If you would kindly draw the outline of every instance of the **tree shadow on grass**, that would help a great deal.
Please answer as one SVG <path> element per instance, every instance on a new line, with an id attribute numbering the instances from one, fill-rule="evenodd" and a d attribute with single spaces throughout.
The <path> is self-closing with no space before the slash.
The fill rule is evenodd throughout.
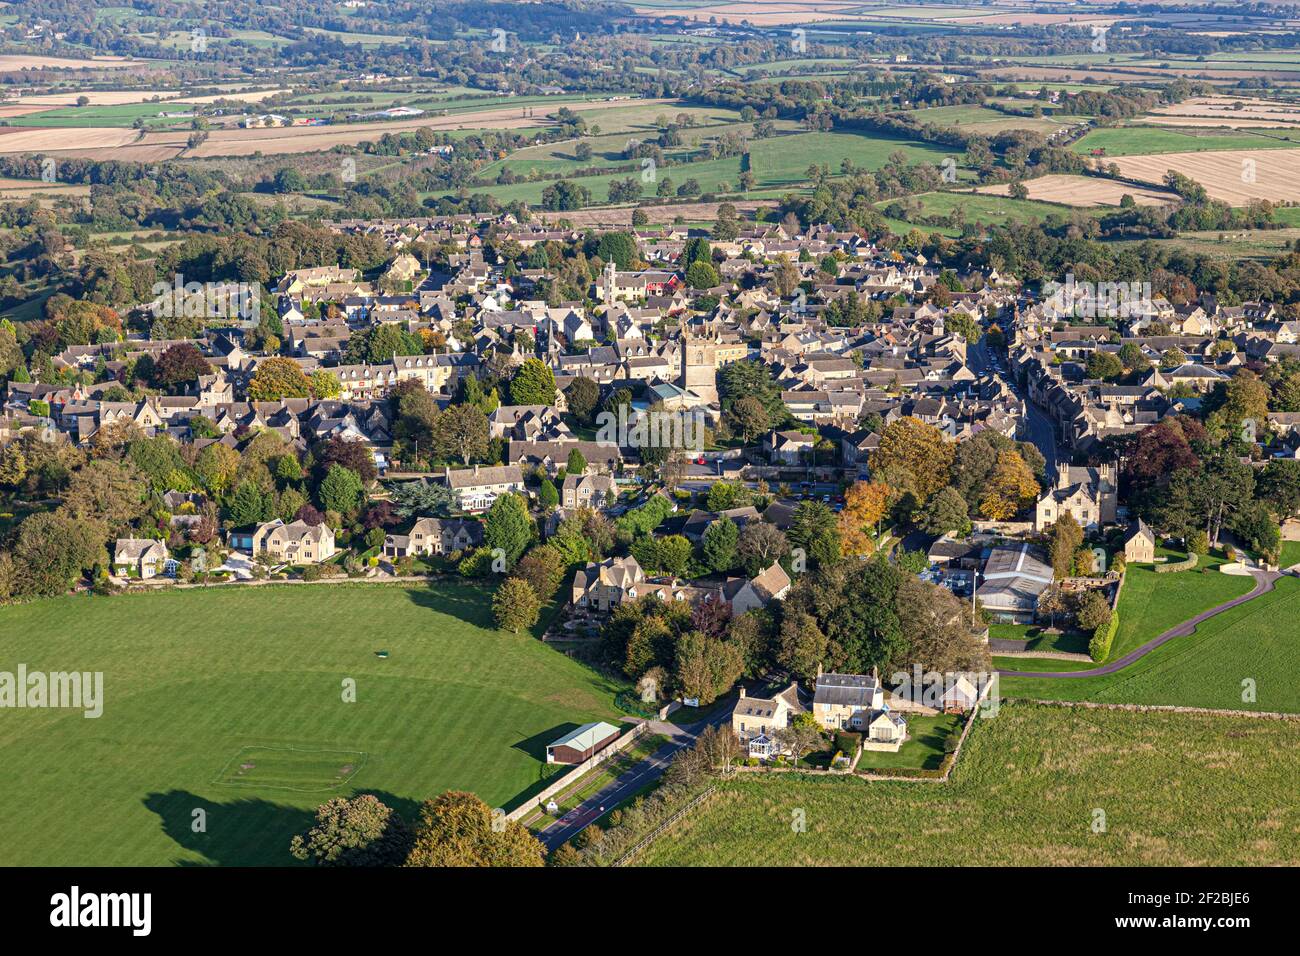
<path id="1" fill-rule="evenodd" d="M 513 809 L 543 790 L 553 782 L 558 774 L 564 773 L 569 769 L 567 765 L 546 763 L 546 746 L 577 728 L 581 725 L 571 722 L 566 722 L 555 726 L 543 732 L 522 738 L 512 745 L 512 749 L 521 751 L 538 761 L 538 779 L 502 805 L 507 810 Z"/>
<path id="2" fill-rule="evenodd" d="M 315 820 L 312 810 L 278 804 L 258 798 L 242 798 L 223 803 L 210 800 L 184 790 L 174 790 L 163 793 L 150 793 L 143 801 L 144 806 L 159 817 L 163 832 L 178 845 L 204 857 L 204 861 L 178 859 L 173 862 L 179 866 L 286 866 L 299 864 L 289 853 L 289 845 L 293 835 L 305 832 Z"/>
<path id="3" fill-rule="evenodd" d="M 492 589 L 480 583 L 476 583 L 442 580 L 435 580 L 424 586 L 408 588 L 408 593 L 412 602 L 421 607 L 451 616 L 480 628 L 495 630 L 491 607 Z"/>
<path id="4" fill-rule="evenodd" d="M 172 862 L 178 866 L 291 866 L 304 865 L 290 855 L 289 849 L 292 838 L 307 831 L 315 823 L 315 809 L 286 806 L 257 798 L 243 798 L 221 803 L 184 791 L 174 790 L 163 793 L 151 793 L 143 801 L 144 806 L 159 817 L 164 833 L 180 846 L 204 857 L 204 861 L 177 859 Z M 321 792 L 318 803 L 323 803 L 336 796 L 373 795 L 412 825 L 418 820 L 421 801 L 374 789 L 362 789 L 353 794 Z M 203 832 L 195 832 L 196 810 L 203 810 Z"/>
<path id="5" fill-rule="evenodd" d="M 476 580 L 435 580 L 424 586 L 416 586 L 408 589 L 409 598 L 418 606 L 448 615 L 485 630 L 498 631 L 491 605 L 496 586 L 502 578 L 497 574 L 486 579 Z M 538 622 L 526 632 L 535 638 L 540 639 L 554 619 L 560 614 L 563 606 L 558 599 L 547 602 L 542 606 Z M 571 589 L 572 571 L 557 594 L 567 595 Z"/>

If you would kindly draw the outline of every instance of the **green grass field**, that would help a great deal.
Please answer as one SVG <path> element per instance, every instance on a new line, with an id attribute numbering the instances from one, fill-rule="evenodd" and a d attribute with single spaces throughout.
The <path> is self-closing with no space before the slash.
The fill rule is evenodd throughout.
<path id="1" fill-rule="evenodd" d="M 616 686 L 528 635 L 514 636 L 491 627 L 489 593 L 479 587 L 442 583 L 427 587 L 349 584 L 196 590 L 106 598 L 67 597 L 0 609 L 0 669 L 103 671 L 104 711 L 97 720 L 69 710 L 6 710 L 0 723 L 0 804 L 10 809 L 0 822 L 0 862 L 12 865 L 288 864 L 288 840 L 309 825 L 313 807 L 333 796 L 372 791 L 411 818 L 418 802 L 449 788 L 473 790 L 493 806 L 507 806 L 545 785 L 544 745 L 584 721 L 617 719 Z M 207 833 L 192 832 L 193 812 L 206 811 Z M 344 702 L 344 680 L 355 680 L 355 703 Z"/>
<path id="2" fill-rule="evenodd" d="M 1000 225 L 1015 222 L 1041 221 L 1053 215 L 1066 219 L 1075 211 L 1069 207 L 1045 202 L 966 192 L 932 192 L 908 198 L 920 201 L 924 216 L 950 216 L 958 207 L 963 210 L 968 222 Z M 1081 210 L 1084 214 L 1094 216 L 1111 211 L 1103 207 Z M 878 208 L 883 209 L 900 200 L 889 200 L 876 203 Z M 915 226 L 925 232 L 930 231 L 924 226 Z"/>
<path id="3" fill-rule="evenodd" d="M 1295 623 L 1300 616 L 1300 580 L 1284 577 L 1271 592 L 1203 622 L 1193 635 L 1174 639 L 1113 675 L 1079 678 L 1040 678 L 1002 677 L 1001 692 L 1004 696 L 1117 703 L 1167 704 L 1226 709 L 1300 713 L 1300 630 Z M 1160 599 L 1148 603 L 1154 623 L 1142 624 L 1140 633 L 1124 636 L 1129 649 L 1216 602 L 1199 597 L 1180 610 Z M 996 666 L 1028 670 L 1024 659 L 998 659 Z M 1084 669 L 1087 665 L 1066 667 L 1053 660 L 1051 670 Z M 1245 699 L 1248 686 L 1254 690 L 1254 699 Z M 1121 609 L 1121 632 L 1116 641 L 1124 634 L 1124 615 Z"/>
<path id="4" fill-rule="evenodd" d="M 1247 593 L 1254 587 L 1253 577 L 1222 574 L 1218 569 L 1224 562 L 1221 557 L 1207 556 L 1199 560 L 1197 568 L 1182 572 L 1159 574 L 1149 565 L 1134 565 L 1127 570 L 1119 605 L 1120 621 L 1108 660 L 1118 659 L 1152 638 L 1198 613 Z"/>
<path id="5" fill-rule="evenodd" d="M 720 792 L 653 843 L 636 861 L 647 866 L 898 866 L 1024 865 L 1047 866 L 1118 865 L 1293 865 L 1300 856 L 1300 805 L 1294 800 L 1294 781 L 1300 773 L 1300 723 L 1258 719 L 1227 721 L 1213 716 L 1072 709 L 1010 703 L 991 719 L 977 719 L 949 784 L 867 781 L 849 777 L 815 779 L 783 774 L 754 779 L 744 775 L 721 785 Z M 796 811 L 802 811 L 806 832 L 795 830 Z"/>
<path id="6" fill-rule="evenodd" d="M 1238 149 L 1293 148 L 1300 143 L 1300 128 L 1245 130 L 1182 130 L 1171 128 L 1145 127 L 1116 127 L 1093 130 L 1074 143 L 1071 148 L 1077 153 L 1087 153 L 1096 148 L 1105 148 L 1107 156 L 1118 156 Z"/>
<path id="7" fill-rule="evenodd" d="M 193 106 L 178 100 L 168 100 L 163 102 L 58 108 L 13 119 L 10 124 L 28 127 L 131 127 L 137 119 L 142 119 L 152 128 L 189 128 L 191 119 L 158 117 L 159 112 L 192 112 Z"/>
<path id="8" fill-rule="evenodd" d="M 833 174 L 838 174 L 840 162 L 846 158 L 856 165 L 874 169 L 884 166 L 893 152 L 902 152 L 910 163 L 928 161 L 939 165 L 952 151 L 918 142 L 847 132 L 803 132 L 750 141 L 751 170 L 755 176 L 757 190 L 800 186 L 806 182 L 809 164 L 829 164 Z M 700 184 L 702 192 L 714 191 L 725 184 L 730 192 L 737 189 L 741 160 L 739 156 L 663 167 L 656 171 L 659 178 L 668 177 L 675 187 L 692 178 Z M 500 186 L 473 187 L 470 191 L 489 193 L 504 203 L 518 199 L 536 205 L 550 182 L 540 181 Z M 592 191 L 592 206 L 607 203 L 610 181 L 639 177 L 639 171 L 571 179 Z M 643 195 L 653 196 L 654 183 L 643 186 Z M 599 113 L 601 125 L 603 131 L 605 113 Z"/>

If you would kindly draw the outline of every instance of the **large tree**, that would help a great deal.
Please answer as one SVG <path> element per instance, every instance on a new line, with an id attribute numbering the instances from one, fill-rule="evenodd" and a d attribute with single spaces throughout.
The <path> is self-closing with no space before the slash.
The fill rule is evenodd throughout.
<path id="1" fill-rule="evenodd" d="M 556 390 L 554 374 L 548 366 L 537 358 L 528 358 L 520 366 L 510 381 L 510 397 L 512 405 L 542 405 L 549 406 L 555 404 Z"/>
<path id="2" fill-rule="evenodd" d="M 813 501 L 803 501 L 796 507 L 787 536 L 792 546 L 802 549 L 807 557 L 822 566 L 839 560 L 841 544 L 837 518 L 830 508 L 821 502 Z"/>
<path id="3" fill-rule="evenodd" d="M 448 457 L 453 454 L 468 466 L 474 459 L 486 457 L 489 443 L 489 428 L 487 419 L 481 409 L 472 405 L 454 405 L 447 408 L 439 417 L 435 426 L 435 439 L 441 453 Z"/>
<path id="4" fill-rule="evenodd" d="M 980 511 L 985 517 L 996 520 L 1008 520 L 1034 502 L 1038 495 L 1039 487 L 1029 467 L 1016 451 L 1006 450 L 999 453 L 997 463 L 981 496 Z"/>
<path id="5" fill-rule="evenodd" d="M 298 364 L 290 359 L 281 357 L 271 357 L 260 362 L 257 366 L 248 387 L 248 397 L 254 401 L 277 401 L 284 398 L 302 398 L 309 397 L 311 393 L 311 383 Z"/>
<path id="6" fill-rule="evenodd" d="M 674 680 L 679 694 L 684 698 L 698 698 L 701 705 L 708 705 L 730 690 L 743 672 L 744 659 L 739 647 L 714 637 L 710 637 L 697 631 L 689 631 L 678 640 L 675 652 Z"/>
<path id="7" fill-rule="evenodd" d="M 95 519 L 78 519 L 63 509 L 53 512 L 36 512 L 21 523 L 13 554 L 19 593 L 55 595 L 65 592 L 83 573 L 97 566 L 107 565 L 109 559 L 105 547 L 109 532 L 103 522 Z"/>
<path id="8" fill-rule="evenodd" d="M 764 521 L 749 521 L 739 534 L 736 551 L 739 559 L 746 572 L 752 576 L 789 554 L 789 543 L 784 533 L 774 525 Z"/>
<path id="9" fill-rule="evenodd" d="M 594 380 L 584 376 L 577 376 L 565 391 L 565 395 L 568 411 L 581 422 L 587 424 L 591 423 L 600 398 L 600 387 Z"/>
<path id="10" fill-rule="evenodd" d="M 318 487 L 317 496 L 320 506 L 327 511 L 334 511 L 346 518 L 358 510 L 363 502 L 364 496 L 364 487 L 361 479 L 354 471 L 339 464 L 332 464 L 324 479 Z"/>
<path id="11" fill-rule="evenodd" d="M 411 481 L 397 484 L 393 487 L 392 500 L 398 514 L 405 519 L 424 516 L 435 517 L 444 517 L 450 514 L 455 504 L 455 495 L 445 484 L 438 484 L 422 481 Z"/>
<path id="12" fill-rule="evenodd" d="M 1062 512 L 1054 523 L 1049 534 L 1049 556 L 1053 566 L 1055 579 L 1060 580 L 1071 575 L 1077 551 L 1083 542 L 1084 534 L 1073 514 L 1067 510 Z"/>
<path id="13" fill-rule="evenodd" d="M 104 521 L 108 525 L 110 533 L 118 537 L 130 529 L 131 523 L 143 515 L 146 508 L 146 483 L 131 462 L 120 463 L 106 459 L 98 459 L 90 462 L 73 474 L 64 497 L 64 509 L 74 518 Z"/>
<path id="14" fill-rule="evenodd" d="M 508 867 L 543 865 L 544 846 L 520 823 L 501 818 L 473 793 L 449 791 L 423 803 L 415 829 L 414 841 L 406 866 L 437 867 L 493 866 Z"/>
<path id="15" fill-rule="evenodd" d="M 870 466 L 873 472 L 898 470 L 909 474 L 914 480 L 918 499 L 922 502 L 947 484 L 954 453 L 953 446 L 938 429 L 916 418 L 906 417 L 890 423 L 882 432 L 880 444 L 870 455 Z"/>
<path id="16" fill-rule="evenodd" d="M 309 861 L 318 866 L 349 866 L 372 867 L 402 865 L 411 849 L 412 837 L 410 829 L 398 814 L 373 795 L 362 794 L 352 798 L 335 797 L 317 808 L 314 824 L 306 833 L 294 836 L 290 849 L 291 855 L 302 861 Z"/>
<path id="17" fill-rule="evenodd" d="M 513 566 L 532 541 L 534 528 L 524 499 L 515 494 L 509 493 L 497 497 L 490 508 L 485 521 L 484 538 L 486 546 L 491 549 L 502 549 L 508 566 Z"/>
<path id="18" fill-rule="evenodd" d="M 183 342 L 169 347 L 158 356 L 152 370 L 152 384 L 159 389 L 170 390 L 176 386 L 196 381 L 199 377 L 212 374 L 212 368 L 194 343 Z"/>
<path id="19" fill-rule="evenodd" d="M 702 538 L 702 554 L 705 562 L 711 570 L 721 573 L 729 571 L 736 565 L 739 530 L 735 522 L 724 515 L 710 523 Z"/>
<path id="20" fill-rule="evenodd" d="M 494 618 L 498 627 L 516 634 L 533 626 L 539 619 L 541 603 L 538 594 L 532 585 L 522 577 L 511 577 L 503 580 L 496 590 L 493 599 Z"/>

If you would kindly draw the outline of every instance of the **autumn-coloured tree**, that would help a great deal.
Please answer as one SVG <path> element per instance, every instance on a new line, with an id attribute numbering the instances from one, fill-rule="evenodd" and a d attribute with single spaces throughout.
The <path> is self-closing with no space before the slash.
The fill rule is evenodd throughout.
<path id="1" fill-rule="evenodd" d="M 253 401 L 277 401 L 283 398 L 299 398 L 308 397 L 311 393 L 311 383 L 298 364 L 290 359 L 282 357 L 271 357 L 258 364 L 248 387 L 248 396 Z"/>
<path id="2" fill-rule="evenodd" d="M 867 535 L 867 529 L 875 527 L 888 511 L 892 491 L 887 484 L 879 482 L 866 482 L 858 481 L 849 487 L 845 495 L 845 505 L 839 516 L 841 550 L 845 555 L 863 556 L 871 554 L 875 549 L 874 541 Z"/>
<path id="3" fill-rule="evenodd" d="M 159 355 L 152 370 L 152 382 L 157 388 L 168 389 L 178 385 L 195 381 L 198 377 L 212 374 L 212 368 L 194 343 L 182 342 L 168 348 Z"/>
<path id="4" fill-rule="evenodd" d="M 304 834 L 294 836 L 289 850 L 296 859 L 311 862 L 318 866 L 395 866 L 404 863 L 411 846 L 411 831 L 399 815 L 373 795 L 363 794 L 350 799 L 339 797 L 331 799 L 317 808 L 314 826 Z"/>
<path id="5" fill-rule="evenodd" d="M 1049 552 L 1054 571 L 1054 575 L 1057 580 L 1070 576 L 1073 569 L 1076 551 L 1081 546 L 1084 537 L 1082 529 L 1069 511 L 1064 511 L 1053 525 L 1049 539 Z"/>
<path id="6" fill-rule="evenodd" d="M 514 577 L 503 580 L 493 599 L 493 612 L 498 627 L 516 634 L 531 627 L 536 624 L 540 614 L 540 600 L 532 585 L 522 578 Z"/>
<path id="7" fill-rule="evenodd" d="M 415 830 L 414 844 L 405 865 L 409 867 L 465 867 L 470 866 L 527 867 L 543 865 L 544 846 L 520 823 L 494 816 L 494 811 L 473 793 L 449 791 L 423 803 Z"/>
<path id="8" fill-rule="evenodd" d="M 936 427 L 909 416 L 890 423 L 882 432 L 880 444 L 870 456 L 870 466 L 873 472 L 896 470 L 909 474 L 914 481 L 918 498 L 924 500 L 948 484 L 955 448 Z"/>
<path id="9" fill-rule="evenodd" d="M 981 497 L 980 510 L 985 517 L 995 520 L 1006 520 L 1012 518 L 1022 509 L 1036 500 L 1040 488 L 1031 470 L 1016 451 L 1006 450 L 999 453 L 996 465 Z"/>

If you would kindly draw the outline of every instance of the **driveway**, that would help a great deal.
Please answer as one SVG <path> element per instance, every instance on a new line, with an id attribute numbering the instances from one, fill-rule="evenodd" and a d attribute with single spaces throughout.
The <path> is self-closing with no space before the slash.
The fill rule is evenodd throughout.
<path id="1" fill-rule="evenodd" d="M 1003 676 L 1042 678 L 1079 678 L 1101 676 L 1116 673 L 1170 640 L 1192 634 L 1200 623 L 1223 612 L 1252 600 L 1273 590 L 1282 573 L 1252 569 L 1251 574 L 1256 582 L 1254 589 L 1245 595 L 1216 606 L 1180 623 L 1118 659 L 1102 666 L 1085 670 L 1061 672 L 1045 672 L 1004 670 L 1000 672 Z"/>

